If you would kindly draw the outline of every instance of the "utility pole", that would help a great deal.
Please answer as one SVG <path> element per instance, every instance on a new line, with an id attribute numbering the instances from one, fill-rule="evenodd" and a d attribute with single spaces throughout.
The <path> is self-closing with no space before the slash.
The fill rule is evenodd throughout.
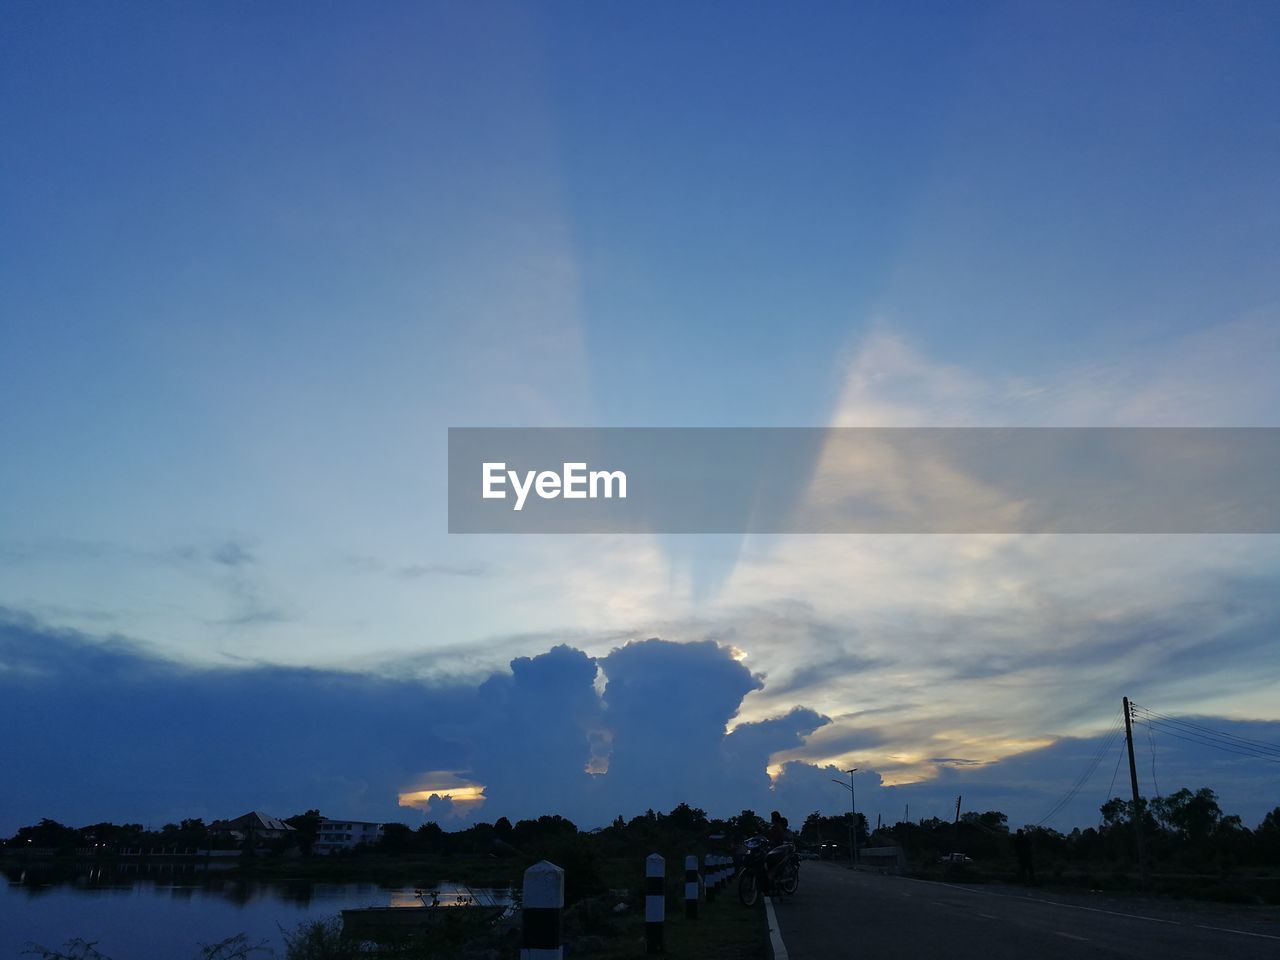
<path id="1" fill-rule="evenodd" d="M 854 767 L 847 771 L 851 780 L 846 785 L 840 780 L 832 779 L 837 783 L 850 789 L 851 795 L 850 845 L 851 855 L 851 864 L 855 869 L 857 864 L 856 795 L 854 789 L 854 779 L 853 775 L 859 768 Z"/>
<path id="2" fill-rule="evenodd" d="M 1141 886 L 1145 889 L 1148 885 L 1149 879 L 1144 847 L 1142 824 L 1142 816 L 1132 734 L 1131 703 L 1126 695 L 1122 701 L 1125 726 L 1132 794 L 1132 821 L 1134 828 Z"/>
<path id="3" fill-rule="evenodd" d="M 956 847 L 958 843 L 958 824 L 960 815 L 962 796 L 958 794 L 956 802 L 956 808 L 955 817 L 953 825 L 953 847 L 952 854 L 956 853 Z"/>
<path id="4" fill-rule="evenodd" d="M 854 774 L 858 768 L 853 768 L 848 771 L 850 778 L 851 804 L 851 846 L 853 861 L 853 866 L 856 870 L 857 860 L 857 828 L 856 795 L 854 788 Z"/>

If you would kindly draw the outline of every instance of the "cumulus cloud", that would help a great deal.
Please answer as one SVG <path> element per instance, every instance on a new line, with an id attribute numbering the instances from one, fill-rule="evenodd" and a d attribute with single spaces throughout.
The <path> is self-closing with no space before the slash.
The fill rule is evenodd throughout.
<path id="1" fill-rule="evenodd" d="M 465 750 L 436 731 L 439 717 L 465 715 L 476 710 L 476 691 L 327 671 L 267 667 L 193 668 L 159 658 L 126 638 L 93 638 L 74 632 L 47 629 L 28 618 L 7 614 L 0 621 L 0 720 L 7 732 L 3 754 L 9 785 L 0 801 L 0 821 L 7 827 L 42 816 L 71 820 L 224 817 L 258 807 L 284 815 L 312 806 L 352 815 L 393 818 L 403 781 L 430 755 L 442 766 L 466 767 Z"/>
<path id="2" fill-rule="evenodd" d="M 901 749 L 896 733 L 876 726 L 875 712 L 831 718 L 802 705 L 757 720 L 734 720 L 745 699 L 768 690 L 766 681 L 743 665 L 730 645 L 651 639 L 619 646 L 599 660 L 565 644 L 513 662 L 482 680 L 440 683 L 339 672 L 255 666 L 215 669 L 176 665 L 121 637 L 94 637 L 50 628 L 8 611 L 0 619 L 0 721 L 10 733 L 3 752 L 8 787 L 0 797 L 0 832 L 45 816 L 76 823 L 107 819 L 161 822 L 193 816 L 222 817 L 258 807 L 283 816 L 312 806 L 337 816 L 410 820 L 423 816 L 457 825 L 473 820 L 561 813 L 586 826 L 687 801 L 718 815 L 778 808 L 796 822 L 812 809 L 835 814 L 847 809 L 848 793 L 830 782 L 855 764 L 859 810 L 893 819 L 909 803 L 914 816 L 945 816 L 957 793 L 965 796 L 965 809 L 1003 808 L 1014 822 L 1033 822 L 1050 809 L 1089 761 L 1105 752 L 1086 788 L 1050 824 L 1090 823 L 1107 792 L 1105 778 L 1117 755 L 1114 732 L 1004 749 L 985 763 L 976 753 L 927 753 L 931 776 L 894 785 L 874 756 Z M 1261 817 L 1280 786 L 1275 766 L 1155 731 L 1144 745 L 1144 784 L 1172 789 L 1209 784 L 1250 823 Z M 1280 739 L 1280 723 L 1209 718 L 1207 722 L 1236 735 L 1272 742 Z M 848 751 L 857 762 L 837 764 L 801 755 L 825 750 Z M 935 724 L 929 743 L 966 739 Z"/>
<path id="3" fill-rule="evenodd" d="M 610 794 L 619 800 L 628 795 L 650 797 L 649 806 L 666 809 L 682 801 L 694 803 L 718 790 L 719 766 L 711 761 L 718 756 L 728 722 L 735 716 L 745 694 L 760 687 L 762 681 L 733 656 L 732 650 L 709 641 L 680 644 L 654 638 L 621 646 L 599 661 L 607 679 L 603 694 L 607 727 L 612 731 L 612 747 L 608 767 Z"/>
<path id="4" fill-rule="evenodd" d="M 575 819 L 591 816 L 587 795 L 592 781 L 587 769 L 593 755 L 591 734 L 602 726 L 602 706 L 594 686 L 597 670 L 595 661 L 583 652 L 562 644 L 538 656 L 513 659 L 510 673 L 495 673 L 478 687 L 478 713 L 460 721 L 459 739 L 466 738 L 472 746 L 474 776 L 486 788 L 486 818 L 507 817 L 514 819 L 532 810 L 557 812 Z"/>

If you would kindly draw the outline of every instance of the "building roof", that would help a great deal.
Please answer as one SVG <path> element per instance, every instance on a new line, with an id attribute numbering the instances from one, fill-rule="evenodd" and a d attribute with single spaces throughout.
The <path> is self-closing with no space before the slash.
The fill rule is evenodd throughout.
<path id="1" fill-rule="evenodd" d="M 296 829 L 279 818 L 272 817 L 259 811 L 252 811 L 231 820 L 219 820 L 210 825 L 212 829 L 245 832 L 251 831 L 260 833 L 268 831 L 281 832 L 291 832 Z"/>

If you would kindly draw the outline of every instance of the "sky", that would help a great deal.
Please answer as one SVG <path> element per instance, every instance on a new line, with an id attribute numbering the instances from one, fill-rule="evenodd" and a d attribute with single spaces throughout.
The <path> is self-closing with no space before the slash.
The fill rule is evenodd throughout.
<path id="1" fill-rule="evenodd" d="M 782 806 L 789 817 L 846 807 L 830 773 L 859 766 L 858 802 L 943 816 L 958 792 L 1034 823 L 1066 793 L 1107 739 L 1122 698 L 1266 742 L 1280 742 L 1275 536 L 450 536 L 446 531 L 446 428 L 458 426 L 1277 426 L 1280 394 L 1280 13 L 1273 4 L 1026 3 L 805 5 L 281 4 L 268 7 L 18 2 L 0 11 L 0 450 L 0 714 L 14 735 L 1 745 L 0 833 L 47 815 L 68 822 L 230 816 L 252 809 L 452 823 L 562 811 L 587 826 L 686 800 L 717 814 Z M 1280 802 L 1277 765 L 1152 734 L 1143 789 L 1212 786 L 1250 824 Z M 1111 754 L 1051 826 L 1089 825 L 1107 794 Z"/>

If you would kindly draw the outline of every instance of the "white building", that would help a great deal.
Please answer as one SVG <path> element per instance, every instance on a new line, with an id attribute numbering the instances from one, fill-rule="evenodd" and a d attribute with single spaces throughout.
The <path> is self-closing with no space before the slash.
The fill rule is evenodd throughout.
<path id="1" fill-rule="evenodd" d="M 317 855 L 328 855 L 340 850 L 353 849 L 361 844 L 375 844 L 382 838 L 383 824 L 371 822 L 323 818 L 320 822 L 313 850 Z"/>

